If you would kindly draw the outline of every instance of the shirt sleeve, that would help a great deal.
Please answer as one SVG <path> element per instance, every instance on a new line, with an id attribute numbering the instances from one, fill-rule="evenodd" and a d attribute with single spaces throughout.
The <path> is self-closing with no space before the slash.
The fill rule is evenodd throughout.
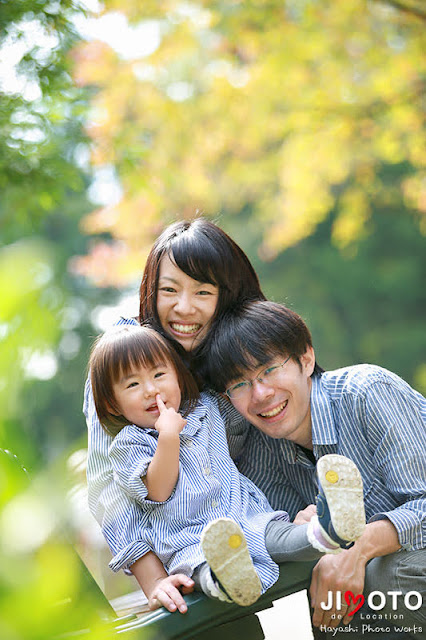
<path id="1" fill-rule="evenodd" d="M 231 457 L 237 463 L 244 449 L 249 433 L 252 428 L 251 424 L 237 411 L 227 397 L 216 392 L 211 393 L 216 398 L 220 414 L 225 426 L 229 450 Z"/>
<path id="2" fill-rule="evenodd" d="M 373 447 L 375 463 L 389 490 L 401 505 L 393 509 L 375 514 L 370 520 L 389 519 L 395 526 L 401 546 L 408 550 L 420 549 L 426 547 L 426 458 L 425 399 L 404 383 L 400 385 L 392 382 L 377 382 L 368 389 L 365 398 L 365 417 L 369 441 Z"/>
<path id="3" fill-rule="evenodd" d="M 114 479 L 121 488 L 134 500 L 142 506 L 147 503 L 155 503 L 147 499 L 148 491 L 146 486 L 142 479 L 146 474 L 148 466 L 152 460 L 156 447 L 157 440 L 152 436 L 147 435 L 144 431 L 133 425 L 125 426 L 114 439 L 109 450 L 109 456 L 112 464 L 114 475 Z"/>
<path id="4" fill-rule="evenodd" d="M 145 515 L 140 506 L 123 491 L 114 480 L 112 466 L 108 454 L 112 439 L 103 429 L 97 416 L 89 377 L 85 386 L 83 412 L 85 416 L 88 430 L 88 454 L 87 469 L 88 499 L 90 511 L 97 521 L 112 553 L 118 559 L 112 569 L 128 568 L 150 550 L 143 540 L 140 532 L 143 527 Z M 138 324 L 132 319 L 121 319 L 117 324 Z"/>

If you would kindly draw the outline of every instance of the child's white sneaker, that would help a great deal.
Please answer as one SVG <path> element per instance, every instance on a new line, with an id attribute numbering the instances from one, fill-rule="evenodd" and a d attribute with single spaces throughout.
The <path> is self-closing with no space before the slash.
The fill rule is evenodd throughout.
<path id="1" fill-rule="evenodd" d="M 362 535 L 365 527 L 365 513 L 363 495 L 363 485 L 361 475 L 355 463 L 345 456 L 334 454 L 329 454 L 320 458 L 317 463 L 317 472 L 319 484 L 319 490 L 317 498 L 317 517 L 323 536 L 337 548 L 346 549 L 353 545 L 354 541 Z"/>
<path id="2" fill-rule="evenodd" d="M 201 546 L 206 560 L 211 570 L 219 582 L 221 587 L 232 600 L 232 601 L 241 606 L 248 606 L 254 603 L 262 593 L 262 585 L 253 564 L 242 529 L 236 522 L 228 518 L 220 518 L 211 522 L 204 528 L 201 538 Z"/>

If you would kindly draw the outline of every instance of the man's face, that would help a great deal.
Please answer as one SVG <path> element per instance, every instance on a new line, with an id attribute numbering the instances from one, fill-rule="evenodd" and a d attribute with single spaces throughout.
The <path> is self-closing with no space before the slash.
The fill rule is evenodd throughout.
<path id="1" fill-rule="evenodd" d="M 243 396 L 231 399 L 232 404 L 250 423 L 269 436 L 275 438 L 284 438 L 311 449 L 312 445 L 310 404 L 311 381 L 310 377 L 315 365 L 315 359 L 314 350 L 310 347 L 300 359 L 300 364 L 291 358 L 270 381 L 267 376 L 261 376 L 262 382 L 256 379 L 267 367 L 282 363 L 287 358 L 286 354 L 278 354 L 267 366 L 263 365 L 255 369 L 246 370 L 240 379 L 231 381 L 228 387 L 237 383 L 244 379 L 254 381 Z"/>

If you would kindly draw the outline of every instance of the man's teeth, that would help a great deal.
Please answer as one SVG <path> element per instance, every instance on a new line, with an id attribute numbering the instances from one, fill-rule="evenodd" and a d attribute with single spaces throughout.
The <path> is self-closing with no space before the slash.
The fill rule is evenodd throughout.
<path id="1" fill-rule="evenodd" d="M 262 417 L 267 417 L 265 418 L 273 417 L 279 414 L 284 408 L 287 405 L 288 401 L 287 399 L 286 401 L 270 411 L 265 413 L 260 413 L 261 418 Z"/>
<path id="2" fill-rule="evenodd" d="M 175 323 L 171 323 L 171 325 L 172 329 L 176 331 L 176 332 L 189 334 L 197 332 L 200 328 L 201 326 L 200 324 L 184 325 Z"/>

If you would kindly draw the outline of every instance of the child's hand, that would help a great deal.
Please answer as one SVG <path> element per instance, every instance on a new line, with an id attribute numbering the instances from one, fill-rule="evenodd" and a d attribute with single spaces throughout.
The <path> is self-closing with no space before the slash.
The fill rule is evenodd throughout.
<path id="1" fill-rule="evenodd" d="M 192 592 L 194 587 L 194 580 L 183 574 L 174 574 L 161 579 L 149 597 L 149 608 L 153 610 L 163 605 L 168 611 L 173 612 L 177 610 L 181 613 L 186 613 L 187 606 L 180 590 L 185 594 Z"/>
<path id="2" fill-rule="evenodd" d="M 155 424 L 155 429 L 161 434 L 169 434 L 178 435 L 182 430 L 186 424 L 187 421 L 178 413 L 172 408 L 167 408 L 161 398 L 160 394 L 156 394 L 156 400 L 160 413 L 160 415 Z"/>

